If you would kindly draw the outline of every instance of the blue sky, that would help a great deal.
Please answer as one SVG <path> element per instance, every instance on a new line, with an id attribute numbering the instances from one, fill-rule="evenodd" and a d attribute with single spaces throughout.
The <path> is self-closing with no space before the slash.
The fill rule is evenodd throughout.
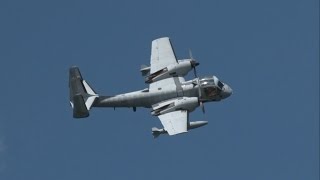
<path id="1" fill-rule="evenodd" d="M 319 179 L 319 1 L 313 0 L 300 1 L 296 0 L 255 0 L 173 1 L 123 1 L 79 1 L 1 0 L 0 5 L 0 74 L 2 78 L 1 92 L 2 96 L 0 114 L 0 179 L 11 180 L 32 180 L 137 179 L 205 179 L 284 180 Z M 159 120 L 151 116 L 149 109 L 137 109 L 136 113 L 129 109 L 92 109 L 89 119 L 73 119 L 68 100 L 68 67 L 78 64 L 84 77 L 99 94 L 110 95 L 146 88 L 139 71 L 140 64 L 149 64 L 151 40 L 165 36 L 170 36 L 178 58 L 188 58 L 188 49 L 192 48 L 193 56 L 201 63 L 197 70 L 199 76 L 215 75 L 231 86 L 234 92 L 231 97 L 218 103 L 205 104 L 206 112 L 204 116 L 199 109 L 190 115 L 190 120 L 209 120 L 209 125 L 182 135 L 172 137 L 164 136 L 154 140 L 151 135 L 151 127 L 161 127 Z"/>

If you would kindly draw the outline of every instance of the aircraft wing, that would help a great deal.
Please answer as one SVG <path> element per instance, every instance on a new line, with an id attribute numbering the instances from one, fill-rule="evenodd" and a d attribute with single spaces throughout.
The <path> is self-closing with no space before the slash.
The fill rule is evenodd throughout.
<path id="1" fill-rule="evenodd" d="M 187 132 L 188 114 L 188 112 L 184 110 L 179 110 L 181 111 L 175 111 L 164 114 L 158 116 L 164 128 L 168 133 L 170 135 L 174 135 Z"/>
<path id="2" fill-rule="evenodd" d="M 150 66 L 150 74 L 151 74 L 160 70 L 170 65 L 173 65 L 178 64 L 176 57 L 169 38 L 168 37 L 164 37 L 162 38 L 156 39 L 152 41 L 151 55 Z M 183 77 L 175 77 L 173 76 L 168 78 L 157 81 L 150 84 L 149 89 L 150 91 L 167 90 L 177 90 L 177 93 L 181 88 L 181 83 L 185 81 Z"/>
<path id="3" fill-rule="evenodd" d="M 182 88 L 181 83 L 185 81 L 186 80 L 182 77 L 172 77 L 168 78 L 154 82 L 149 85 L 149 91 L 153 91 L 168 90 L 174 90 L 178 92 L 176 93 L 182 92 Z"/>
<path id="4" fill-rule="evenodd" d="M 178 64 L 177 61 L 176 57 L 169 38 L 168 37 L 164 37 L 162 38 L 156 39 L 152 41 L 151 57 L 150 68 L 150 72 L 151 74 L 160 70 L 166 67 L 171 64 Z"/>

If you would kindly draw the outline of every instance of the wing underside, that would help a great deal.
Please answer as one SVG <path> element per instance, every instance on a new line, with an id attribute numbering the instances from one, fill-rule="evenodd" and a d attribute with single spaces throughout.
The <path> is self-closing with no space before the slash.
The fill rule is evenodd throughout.
<path id="1" fill-rule="evenodd" d="M 151 55 L 150 68 L 150 72 L 151 74 L 160 70 L 172 64 L 177 64 L 177 62 L 175 54 L 169 38 L 168 37 L 164 37 L 162 38 L 156 39 L 152 41 Z"/>
<path id="2" fill-rule="evenodd" d="M 152 41 L 152 45 L 150 65 L 150 74 L 156 73 L 171 65 L 177 65 L 178 63 L 172 46 L 169 37 L 164 37 L 162 38 L 156 39 Z M 164 128 L 169 135 L 173 135 L 187 132 L 188 116 L 188 112 L 184 110 L 179 110 L 167 113 L 158 116 Z M 162 90 L 176 91 L 178 95 L 182 90 L 181 83 L 185 81 L 183 77 L 172 76 L 167 78 L 151 83 L 149 87 L 149 91 L 164 91 Z"/>
<path id="3" fill-rule="evenodd" d="M 188 112 L 183 110 L 179 111 L 175 111 L 171 112 L 161 115 L 158 116 L 164 128 L 168 133 L 170 135 L 174 135 L 187 132 L 188 114 Z"/>
<path id="4" fill-rule="evenodd" d="M 162 38 L 156 39 L 152 41 L 151 55 L 150 66 L 150 72 L 151 74 L 158 71 L 163 69 L 171 65 L 175 65 L 178 64 L 177 61 L 174 51 L 169 38 L 168 37 L 164 37 Z M 167 90 L 175 90 L 179 91 L 181 88 L 181 83 L 185 81 L 183 77 L 175 77 L 173 76 L 168 78 L 157 81 L 150 84 L 149 89 L 150 91 Z"/>

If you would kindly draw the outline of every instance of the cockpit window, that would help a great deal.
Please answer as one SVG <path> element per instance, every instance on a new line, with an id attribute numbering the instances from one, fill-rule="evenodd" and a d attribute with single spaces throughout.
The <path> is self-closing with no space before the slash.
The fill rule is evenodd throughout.
<path id="1" fill-rule="evenodd" d="M 205 78 L 200 79 L 200 84 L 203 85 L 214 85 L 215 84 L 213 79 L 208 77 L 203 77 Z"/>
<path id="2" fill-rule="evenodd" d="M 205 95 L 209 97 L 212 97 L 218 94 L 219 93 L 217 89 L 218 88 L 212 87 L 206 87 L 208 88 L 204 88 Z"/>
<path id="3" fill-rule="evenodd" d="M 220 81 L 218 81 L 218 86 L 221 90 L 223 88 L 224 84 Z"/>

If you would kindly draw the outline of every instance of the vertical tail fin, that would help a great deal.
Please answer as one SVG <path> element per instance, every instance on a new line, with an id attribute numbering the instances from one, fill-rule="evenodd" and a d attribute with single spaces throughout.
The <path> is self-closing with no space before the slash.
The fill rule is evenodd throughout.
<path id="1" fill-rule="evenodd" d="M 89 111 L 94 102 L 98 96 L 94 91 L 82 77 L 79 68 L 74 66 L 69 69 L 69 79 L 70 99 L 70 103 L 73 109 L 73 117 L 76 118 L 81 118 L 88 117 L 89 115 Z"/>

